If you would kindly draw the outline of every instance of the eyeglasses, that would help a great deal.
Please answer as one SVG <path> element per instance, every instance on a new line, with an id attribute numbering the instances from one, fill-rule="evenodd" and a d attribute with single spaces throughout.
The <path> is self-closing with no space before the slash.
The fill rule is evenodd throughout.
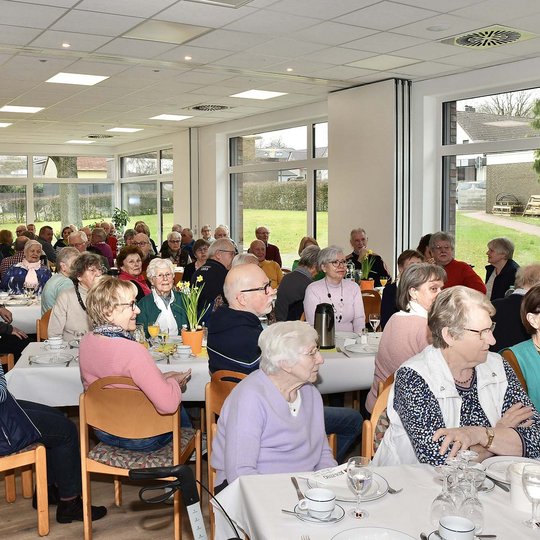
<path id="1" fill-rule="evenodd" d="M 168 280 L 173 278 L 173 274 L 169 273 L 165 273 L 163 274 L 156 274 L 156 278 L 163 280 L 167 279 Z"/>
<path id="2" fill-rule="evenodd" d="M 237 250 L 226 250 L 221 249 L 217 250 L 217 251 L 229 253 L 232 253 L 236 255 L 238 253 Z"/>
<path id="3" fill-rule="evenodd" d="M 149 244 L 149 242 L 145 241 L 141 241 L 143 242 L 132 242 L 132 245 L 139 246 L 144 246 Z"/>
<path id="4" fill-rule="evenodd" d="M 316 347 L 309 351 L 310 352 L 303 353 L 305 356 L 314 357 L 320 352 L 318 347 Z"/>
<path id="5" fill-rule="evenodd" d="M 131 307 L 131 310 L 134 311 L 136 306 L 136 302 L 135 300 L 127 303 L 117 303 L 116 306 L 127 306 Z"/>
<path id="6" fill-rule="evenodd" d="M 341 266 L 345 266 L 347 265 L 347 261 L 344 259 L 339 260 L 329 261 L 329 265 L 330 264 L 335 268 L 337 268 Z"/>
<path id="7" fill-rule="evenodd" d="M 449 245 L 437 245 L 432 249 L 439 251 L 448 251 L 452 250 L 452 247 Z"/>
<path id="8" fill-rule="evenodd" d="M 464 330 L 472 332 L 478 334 L 480 339 L 485 339 L 491 334 L 493 334 L 493 332 L 496 326 L 496 323 L 492 323 L 492 325 L 488 328 L 480 330 L 472 329 L 468 328 L 464 328 Z"/>
<path id="9" fill-rule="evenodd" d="M 263 292 L 267 295 L 269 290 L 271 287 L 271 281 L 269 281 L 264 285 L 260 287 L 243 290 L 239 291 L 242 292 L 250 292 L 265 291 Z"/>
<path id="10" fill-rule="evenodd" d="M 167 241 L 170 243 L 179 243 L 182 241 L 179 239 L 172 239 Z"/>

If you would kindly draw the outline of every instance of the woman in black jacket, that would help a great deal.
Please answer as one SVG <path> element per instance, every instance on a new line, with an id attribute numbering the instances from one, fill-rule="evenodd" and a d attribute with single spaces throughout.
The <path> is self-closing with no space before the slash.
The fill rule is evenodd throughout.
<path id="1" fill-rule="evenodd" d="M 489 263 L 486 267 L 486 281 L 487 294 L 488 299 L 493 300 L 504 297 L 509 288 L 514 285 L 516 272 L 519 266 L 512 258 L 514 251 L 514 245 L 512 241 L 507 238 L 502 237 L 493 239 L 487 245 L 488 248 L 487 253 Z"/>

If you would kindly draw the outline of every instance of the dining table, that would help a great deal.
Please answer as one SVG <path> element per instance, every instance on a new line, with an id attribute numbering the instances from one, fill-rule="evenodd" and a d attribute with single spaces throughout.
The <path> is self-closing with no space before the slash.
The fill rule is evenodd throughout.
<path id="1" fill-rule="evenodd" d="M 78 406 L 79 397 L 83 390 L 78 363 L 78 348 L 70 348 L 69 344 L 63 343 L 66 348 L 62 351 L 74 355 L 74 360 L 68 364 L 52 365 L 42 364 L 38 365 L 30 363 L 30 356 L 50 352 L 45 342 L 35 342 L 29 344 L 23 351 L 14 368 L 6 374 L 9 390 L 18 399 L 28 400 L 51 406 Z M 322 394 L 369 389 L 373 380 L 375 355 L 369 354 L 340 353 L 336 349 L 322 352 L 324 361 L 320 368 L 317 386 Z M 183 401 L 205 401 L 205 385 L 211 380 L 208 368 L 208 357 L 205 347 L 199 355 L 182 359 L 172 356 L 167 360 L 155 362 L 162 372 L 192 370 L 190 380 L 182 397 Z"/>
<path id="2" fill-rule="evenodd" d="M 36 323 L 39 318 L 41 318 L 41 301 L 40 297 L 30 298 L 25 298 L 21 295 L 20 297 L 12 297 L 1 301 L 12 314 L 12 325 L 21 330 L 27 334 L 36 334 Z"/>
<path id="3" fill-rule="evenodd" d="M 379 498 L 366 502 L 362 501 L 361 506 L 370 515 L 358 520 L 348 513 L 356 503 L 340 501 L 336 503 L 345 511 L 335 515 L 344 517 L 332 523 L 306 522 L 295 515 L 287 514 L 281 510 L 293 511 L 298 501 L 298 496 L 290 477 L 297 477 L 302 492 L 314 485 L 314 473 L 300 472 L 296 473 L 241 476 L 218 494 L 216 498 L 235 525 L 242 539 L 244 534 L 252 540 L 273 540 L 278 539 L 299 540 L 306 537 L 312 540 L 348 540 L 365 538 L 369 528 L 373 528 L 371 538 L 391 540 L 406 538 L 418 539 L 422 531 L 432 540 L 440 540 L 436 534 L 431 534 L 435 528 L 430 519 L 431 502 L 441 491 L 441 478 L 430 465 L 420 464 L 369 468 L 382 479 L 381 484 L 392 486 L 399 493 L 393 494 L 386 492 Z M 508 540 L 538 538 L 538 531 L 526 527 L 523 522 L 530 517 L 530 512 L 517 511 L 511 506 L 509 493 L 495 486 L 491 491 L 478 494 L 484 509 L 484 523 L 482 534 L 494 534 L 498 540 Z M 225 540 L 236 535 L 221 509 L 214 503 L 216 522 L 215 540 Z M 346 478 L 343 474 L 341 480 L 346 487 Z M 344 470 L 342 465 L 335 470 Z"/>

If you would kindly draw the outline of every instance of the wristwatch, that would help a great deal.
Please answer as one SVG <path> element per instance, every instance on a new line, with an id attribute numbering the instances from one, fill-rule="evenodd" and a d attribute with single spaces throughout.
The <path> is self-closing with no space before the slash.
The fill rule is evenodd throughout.
<path id="1" fill-rule="evenodd" d="M 484 447 L 485 449 L 489 449 L 491 446 L 493 442 L 495 435 L 494 429 L 490 427 L 486 427 L 485 430 L 486 430 L 486 434 L 488 438 L 486 445 Z"/>

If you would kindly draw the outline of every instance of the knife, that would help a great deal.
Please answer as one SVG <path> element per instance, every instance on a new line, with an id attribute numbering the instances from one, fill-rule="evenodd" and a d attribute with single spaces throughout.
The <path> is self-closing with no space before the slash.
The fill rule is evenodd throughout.
<path id="1" fill-rule="evenodd" d="M 503 490 L 503 491 L 510 492 L 510 487 L 505 483 L 499 480 L 494 478 L 488 474 L 485 475 L 497 486 Z"/>
<path id="2" fill-rule="evenodd" d="M 300 488 L 296 478 L 295 477 L 291 477 L 291 481 L 293 484 L 297 493 L 298 499 L 300 500 L 304 499 L 304 495 Z"/>

